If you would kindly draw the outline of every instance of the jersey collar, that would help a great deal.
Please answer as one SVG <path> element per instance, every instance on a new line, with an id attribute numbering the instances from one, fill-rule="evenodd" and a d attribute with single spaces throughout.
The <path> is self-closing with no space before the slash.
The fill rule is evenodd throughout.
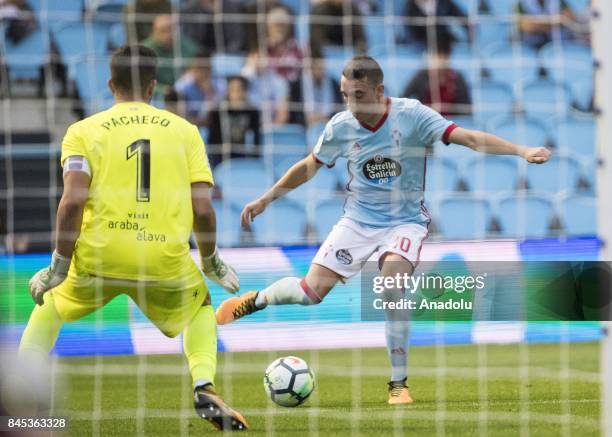
<path id="1" fill-rule="evenodd" d="M 376 132 L 385 122 L 388 116 L 391 100 L 388 96 L 386 99 L 386 105 L 385 112 L 382 116 L 374 126 L 372 126 L 364 122 L 359 121 L 360 124 L 365 128 L 372 132 Z"/>

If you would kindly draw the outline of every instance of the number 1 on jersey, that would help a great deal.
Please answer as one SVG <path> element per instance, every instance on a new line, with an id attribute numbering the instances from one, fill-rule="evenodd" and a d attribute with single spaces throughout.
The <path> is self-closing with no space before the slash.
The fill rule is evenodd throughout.
<path id="1" fill-rule="evenodd" d="M 151 164 L 150 157 L 150 139 L 139 139 L 127 147 L 126 152 L 126 160 L 130 160 L 134 156 L 136 156 L 137 170 L 137 190 L 136 197 L 138 202 L 150 202 L 150 168 Z"/>

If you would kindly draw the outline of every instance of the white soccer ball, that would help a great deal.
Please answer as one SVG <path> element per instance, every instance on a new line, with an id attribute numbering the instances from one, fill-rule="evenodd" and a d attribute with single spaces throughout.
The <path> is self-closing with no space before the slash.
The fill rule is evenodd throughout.
<path id="1" fill-rule="evenodd" d="M 315 388 L 315 379 L 314 374 L 307 364 L 303 359 L 293 356 L 289 356 L 279 358 L 271 363 L 265 371 L 264 380 L 264 387 L 266 392 L 273 402 L 284 407 L 295 407 L 305 402 Z"/>

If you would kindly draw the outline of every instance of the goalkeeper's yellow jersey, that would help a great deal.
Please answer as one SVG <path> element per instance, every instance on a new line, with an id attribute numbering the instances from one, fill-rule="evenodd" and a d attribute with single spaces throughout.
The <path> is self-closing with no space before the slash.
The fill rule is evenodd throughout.
<path id="1" fill-rule="evenodd" d="M 159 280 L 180 277 L 189 267 L 189 239 L 193 224 L 191 193 L 191 182 L 213 182 L 203 142 L 196 126 L 171 113 L 141 102 L 116 103 L 111 109 L 96 114 L 70 126 L 62 143 L 61 163 L 69 156 L 86 156 L 92 172 L 88 199 L 85 206 L 80 236 L 77 241 L 73 258 L 76 268 L 94 275 L 124 279 Z"/>

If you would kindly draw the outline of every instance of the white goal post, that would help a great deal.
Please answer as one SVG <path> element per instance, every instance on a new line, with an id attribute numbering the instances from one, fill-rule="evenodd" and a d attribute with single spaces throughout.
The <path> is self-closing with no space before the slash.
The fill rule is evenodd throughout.
<path id="1" fill-rule="evenodd" d="M 612 145 L 610 141 L 612 135 L 612 2 L 608 0 L 593 0 L 592 39 L 593 52 L 596 65 L 595 72 L 595 106 L 599 112 L 597 119 L 597 149 L 600 162 L 597 176 L 598 210 L 598 233 L 603 242 L 601 257 L 602 261 L 612 261 Z M 602 341 L 600 374 L 602 378 L 602 394 L 603 398 L 601 414 L 602 426 L 602 435 L 612 437 L 612 322 L 603 322 L 606 334 Z"/>

